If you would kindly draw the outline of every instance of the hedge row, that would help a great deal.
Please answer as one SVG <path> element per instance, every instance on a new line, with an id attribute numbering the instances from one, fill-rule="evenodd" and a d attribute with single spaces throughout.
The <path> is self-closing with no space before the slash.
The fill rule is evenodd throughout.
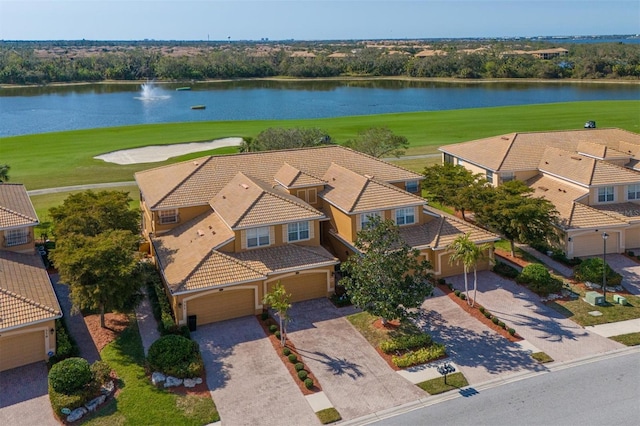
<path id="1" fill-rule="evenodd" d="M 198 343 L 182 336 L 178 335 L 165 335 L 158 339 L 150 346 L 147 359 L 149 366 L 152 371 L 159 371 L 166 375 L 170 375 L 179 378 L 189 378 L 200 377 L 204 371 L 204 364 L 200 352 Z"/>
<path id="2" fill-rule="evenodd" d="M 385 341 L 380 344 L 380 349 L 385 353 L 389 354 L 398 351 L 407 350 L 411 350 L 423 347 L 428 346 L 432 343 L 432 339 L 430 335 L 426 334 L 415 334 L 413 335 L 407 335 L 398 337 Z"/>
<path id="3" fill-rule="evenodd" d="M 55 321 L 56 341 L 56 352 L 53 356 L 49 358 L 49 365 L 50 367 L 59 362 L 66 359 L 79 356 L 79 348 L 74 340 L 68 332 L 65 321 L 62 319 L 58 319 Z"/>
<path id="4" fill-rule="evenodd" d="M 404 368 L 425 363 L 444 357 L 446 354 L 445 346 L 439 343 L 435 343 L 430 346 L 418 349 L 407 353 L 401 356 L 393 356 L 392 359 L 393 364 L 400 368 Z"/>
<path id="5" fill-rule="evenodd" d="M 158 323 L 158 329 L 161 335 L 176 334 L 181 335 L 190 339 L 190 333 L 187 326 L 180 326 L 176 325 L 168 298 L 165 292 L 164 285 L 157 271 L 152 264 L 144 264 L 146 280 L 147 290 L 153 313 L 155 318 Z"/>

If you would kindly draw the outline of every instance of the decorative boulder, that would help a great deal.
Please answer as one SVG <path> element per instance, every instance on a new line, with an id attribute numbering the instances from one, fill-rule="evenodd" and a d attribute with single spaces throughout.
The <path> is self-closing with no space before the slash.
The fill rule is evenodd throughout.
<path id="1" fill-rule="evenodd" d="M 192 388 L 196 386 L 197 384 L 196 379 L 185 378 L 183 383 L 185 387 L 190 388 Z"/>
<path id="2" fill-rule="evenodd" d="M 80 407 L 75 409 L 67 416 L 66 421 L 70 423 L 72 423 L 82 418 L 88 412 L 86 408 L 82 407 Z"/>
<path id="3" fill-rule="evenodd" d="M 90 401 L 86 404 L 85 405 L 86 409 L 90 412 L 96 411 L 97 408 L 106 400 L 106 396 L 105 395 L 101 395 L 101 396 L 95 398 Z"/>
<path id="4" fill-rule="evenodd" d="M 154 385 L 157 385 L 161 383 L 165 382 L 166 378 L 167 377 L 163 374 L 159 372 L 153 372 L 152 375 L 151 380 Z"/>
<path id="5" fill-rule="evenodd" d="M 184 380 L 171 376 L 167 376 L 164 385 L 165 388 L 178 386 L 182 385 L 183 381 Z"/>
<path id="6" fill-rule="evenodd" d="M 101 389 L 101 393 L 104 395 L 109 395 L 114 391 L 115 387 L 114 381 L 112 380 L 111 380 L 102 385 Z"/>

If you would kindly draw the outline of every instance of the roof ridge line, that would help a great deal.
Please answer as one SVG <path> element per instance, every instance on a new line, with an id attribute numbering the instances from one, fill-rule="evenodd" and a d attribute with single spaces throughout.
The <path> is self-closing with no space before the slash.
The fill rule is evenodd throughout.
<path id="1" fill-rule="evenodd" d="M 60 313 L 56 309 L 43 304 L 25 296 L 16 293 L 4 288 L 0 287 L 0 293 L 6 294 L 8 296 L 13 298 L 27 303 L 30 305 L 43 310 L 47 312 L 55 314 Z"/>
<path id="2" fill-rule="evenodd" d="M 262 272 L 256 269 L 249 265 L 245 262 L 237 258 L 222 252 L 218 250 L 212 249 L 211 252 L 212 254 L 216 254 L 221 256 L 231 261 L 262 276 L 266 278 L 266 275 Z"/>
<path id="3" fill-rule="evenodd" d="M 40 221 L 36 218 L 31 217 L 22 213 L 16 211 L 12 209 L 8 208 L 4 206 L 0 206 L 0 210 L 3 210 L 14 214 L 19 216 L 23 218 L 29 219 L 33 221 L 37 222 Z"/>
<path id="4" fill-rule="evenodd" d="M 200 163 L 198 163 L 196 167 L 190 172 L 181 180 L 175 184 L 171 190 L 170 190 L 153 205 L 156 206 L 160 204 L 171 195 L 175 192 L 174 191 L 191 178 L 193 174 L 202 169 L 202 167 L 210 161 L 213 156 L 208 156 L 206 157 L 200 157 L 205 159 Z M 170 166 L 174 166 L 181 163 L 176 163 L 172 164 L 166 165 L 166 167 Z M 192 163 L 198 159 L 191 160 Z M 189 162 L 188 160 L 183 163 Z"/>
<path id="5" fill-rule="evenodd" d="M 322 254 L 318 253 L 311 249 L 307 246 L 300 245 L 293 243 L 295 244 L 290 244 L 288 245 L 294 246 L 298 248 L 313 254 L 329 259 L 329 257 L 327 257 Z M 336 259 L 336 257 L 331 257 L 331 259 Z M 322 245 L 317 247 L 321 247 L 322 249 Z"/>

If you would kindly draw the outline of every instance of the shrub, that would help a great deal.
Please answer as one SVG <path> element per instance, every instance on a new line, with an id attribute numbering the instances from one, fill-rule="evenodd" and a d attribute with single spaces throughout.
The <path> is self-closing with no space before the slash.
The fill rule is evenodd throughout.
<path id="1" fill-rule="evenodd" d="M 575 268 L 574 273 L 575 278 L 580 281 L 588 281 L 596 283 L 602 282 L 603 274 L 603 260 L 598 257 L 585 259 L 582 263 Z M 622 276 L 616 272 L 607 264 L 606 267 L 606 280 L 608 286 L 617 286 L 621 284 Z"/>
<path id="2" fill-rule="evenodd" d="M 203 363 L 199 349 L 199 345 L 195 342 L 178 335 L 166 335 L 154 342 L 149 349 L 148 358 L 149 367 L 153 370 L 179 378 L 185 378 L 201 376 L 204 369 Z"/>
<path id="3" fill-rule="evenodd" d="M 491 319 L 493 323 L 497 325 L 499 323 L 499 319 L 496 317 L 492 317 L 492 319 Z"/>
<path id="4" fill-rule="evenodd" d="M 296 354 L 291 353 L 291 354 L 287 355 L 289 356 L 287 357 L 290 362 L 294 364 L 297 363 L 298 359 Z"/>
<path id="5" fill-rule="evenodd" d="M 98 385 L 103 385 L 111 380 L 111 367 L 104 361 L 95 361 L 90 367 L 93 379 Z"/>
<path id="6" fill-rule="evenodd" d="M 635 255 L 634 251 L 629 250 L 627 254 L 629 255 L 627 256 L 634 257 Z"/>
<path id="7" fill-rule="evenodd" d="M 269 318 L 269 316 L 268 312 L 262 312 L 261 317 L 262 320 L 265 321 Z"/>
<path id="8" fill-rule="evenodd" d="M 442 357 L 446 355 L 446 351 L 444 345 L 437 343 L 435 343 L 426 348 L 422 348 L 408 353 L 401 356 L 393 356 L 392 359 L 393 364 L 400 368 L 404 368 L 425 363 Z"/>
<path id="9" fill-rule="evenodd" d="M 314 383 L 312 379 L 311 378 L 307 378 L 304 380 L 304 384 L 307 389 L 312 389 L 314 385 Z"/>
<path id="10" fill-rule="evenodd" d="M 385 341 L 380 344 L 380 349 L 387 354 L 400 350 L 407 350 L 414 349 L 430 345 L 432 342 L 431 336 L 427 334 L 413 334 L 398 337 L 390 340 Z"/>
<path id="11" fill-rule="evenodd" d="M 296 371 L 299 371 L 304 370 L 304 364 L 299 362 L 297 363 L 296 363 L 294 367 Z"/>
<path id="12" fill-rule="evenodd" d="M 53 356 L 49 358 L 49 364 L 50 366 L 65 359 L 79 356 L 79 349 L 74 339 L 70 335 L 67 330 L 66 325 L 63 319 L 55 319 L 56 343 L 56 352 Z"/>
<path id="13" fill-rule="evenodd" d="M 73 410 L 82 406 L 89 401 L 99 395 L 99 388 L 91 383 L 84 387 L 70 394 L 58 393 L 50 384 L 48 388 L 49 397 L 53 411 L 58 417 L 62 417 L 63 413 L 61 411 L 64 407 Z"/>
<path id="14" fill-rule="evenodd" d="M 454 292 L 455 296 L 459 297 L 461 293 L 460 290 L 455 290 Z"/>
<path id="15" fill-rule="evenodd" d="M 444 285 L 446 284 L 446 280 L 443 278 L 438 278 L 437 283 L 440 285 Z"/>
<path id="16" fill-rule="evenodd" d="M 298 378 L 303 381 L 308 377 L 308 375 L 307 371 L 303 370 L 301 370 L 297 372 Z"/>
<path id="17" fill-rule="evenodd" d="M 506 328 L 504 327 L 506 326 L 504 322 L 500 321 L 498 321 L 498 326 L 502 328 Z"/>
<path id="18" fill-rule="evenodd" d="M 83 388 L 90 383 L 93 377 L 91 371 L 88 361 L 82 358 L 76 357 L 72 357 L 61 361 L 54 365 L 50 370 L 48 378 L 49 384 L 56 392 L 69 395 Z"/>
<path id="19" fill-rule="evenodd" d="M 492 269 L 495 273 L 502 276 L 506 278 L 515 279 L 519 274 L 517 269 L 503 262 L 498 261 Z"/>
<path id="20" fill-rule="evenodd" d="M 291 354 L 291 350 L 287 347 L 286 347 L 284 348 L 283 349 L 283 355 L 288 356 Z"/>
<path id="21" fill-rule="evenodd" d="M 274 336 L 278 339 L 280 339 L 281 338 L 281 334 L 279 330 L 277 330 L 274 334 Z"/>
<path id="22" fill-rule="evenodd" d="M 509 327 L 508 332 L 511 336 L 514 336 L 515 334 L 515 329 L 511 328 L 510 329 Z"/>
<path id="23" fill-rule="evenodd" d="M 480 312 L 484 314 L 485 312 L 485 308 L 481 306 L 478 308 Z"/>
<path id="24" fill-rule="evenodd" d="M 278 331 L 278 326 L 274 324 L 273 324 L 269 326 L 269 331 L 272 333 L 276 333 L 274 332 Z"/>
<path id="25" fill-rule="evenodd" d="M 485 311 L 483 314 L 486 318 L 491 319 L 492 315 L 489 311 Z"/>
<path id="26" fill-rule="evenodd" d="M 188 327 L 183 327 L 176 325 L 168 298 L 165 292 L 164 285 L 154 266 L 148 263 L 142 263 L 143 270 L 149 298 L 154 316 L 158 324 L 158 329 L 161 335 L 174 334 L 179 334 L 184 335 L 189 333 Z M 185 332 L 183 328 L 186 328 L 186 334 Z"/>
<path id="27" fill-rule="evenodd" d="M 546 267 L 540 264 L 531 264 L 526 266 L 518 277 L 517 282 L 522 284 L 526 284 L 530 290 L 540 295 L 546 296 L 551 293 L 559 292 L 562 288 L 562 281 L 552 277 Z"/>
<path id="28" fill-rule="evenodd" d="M 461 300 L 466 300 L 466 295 L 464 293 L 460 293 L 460 296 L 459 296 Z"/>

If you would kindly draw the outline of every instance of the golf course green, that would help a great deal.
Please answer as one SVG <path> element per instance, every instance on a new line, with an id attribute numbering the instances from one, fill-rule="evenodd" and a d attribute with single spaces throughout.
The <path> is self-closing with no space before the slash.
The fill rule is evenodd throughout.
<path id="1" fill-rule="evenodd" d="M 94 156 L 118 150 L 148 146 L 212 140 L 228 137 L 254 137 L 268 127 L 317 127 L 327 131 L 338 144 L 355 137 L 359 131 L 372 127 L 386 126 L 397 134 L 407 137 L 411 147 L 405 155 L 437 153 L 437 148 L 442 145 L 513 132 L 578 129 L 588 120 L 595 120 L 599 128 L 616 127 L 640 133 L 640 101 L 591 101 L 580 102 L 472 109 L 346 117 L 322 119 L 251 121 L 194 122 L 128 126 L 28 135 L 0 138 L 0 164 L 10 164 L 10 181 L 25 184 L 28 190 L 94 183 L 131 181 L 137 171 L 212 154 L 227 154 L 237 152 L 237 148 L 224 148 L 176 157 L 163 162 L 126 165 L 118 165 L 94 159 Z"/>

